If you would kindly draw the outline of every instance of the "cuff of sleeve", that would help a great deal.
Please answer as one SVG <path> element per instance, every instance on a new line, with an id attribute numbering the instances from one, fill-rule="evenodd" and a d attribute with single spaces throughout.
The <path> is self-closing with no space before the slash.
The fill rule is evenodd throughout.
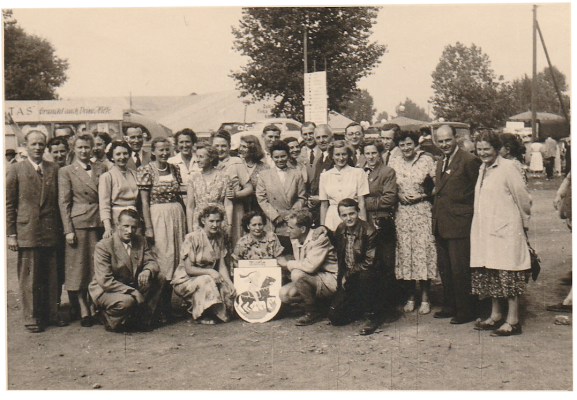
<path id="1" fill-rule="evenodd" d="M 295 260 L 289 260 L 287 263 L 287 268 L 290 272 L 291 271 L 298 265 L 298 262 Z"/>

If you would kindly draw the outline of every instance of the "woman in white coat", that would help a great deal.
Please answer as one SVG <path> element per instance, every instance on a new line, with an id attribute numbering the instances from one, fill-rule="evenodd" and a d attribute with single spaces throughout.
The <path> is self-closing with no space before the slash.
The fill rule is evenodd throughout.
<path id="1" fill-rule="evenodd" d="M 491 336 L 507 336 L 521 334 L 518 312 L 519 296 L 525 292 L 530 272 L 530 257 L 526 237 L 532 201 L 520 171 L 513 161 L 500 157 L 499 152 L 502 144 L 499 136 L 492 132 L 483 132 L 476 139 L 476 151 L 483 163 L 476 186 L 474 214 L 471 231 L 471 249 L 472 291 L 481 298 L 491 297 L 492 301 L 492 315 L 484 321 L 478 320 L 474 328 L 478 330 L 494 330 Z M 508 311 L 505 317 L 502 311 L 501 302 L 507 298 Z"/>

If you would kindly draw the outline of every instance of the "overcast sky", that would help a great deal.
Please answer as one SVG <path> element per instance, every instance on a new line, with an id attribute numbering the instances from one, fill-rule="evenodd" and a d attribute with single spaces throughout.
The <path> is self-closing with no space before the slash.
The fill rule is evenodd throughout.
<path id="1" fill-rule="evenodd" d="M 246 61 L 232 49 L 231 26 L 236 26 L 241 16 L 241 8 L 235 7 L 214 8 L 14 9 L 14 17 L 25 30 L 48 39 L 55 46 L 58 56 L 68 59 L 70 66 L 67 72 L 70 80 L 57 91 L 62 98 L 96 96 L 161 95 L 186 95 L 192 92 L 203 93 L 234 89 L 236 83 L 228 76 L 231 70 L 237 70 Z M 432 95 L 431 74 L 438 62 L 444 47 L 459 41 L 467 45 L 475 43 L 489 56 L 495 73 L 510 81 L 532 71 L 532 4 L 510 4 L 454 5 L 413 5 L 407 6 L 385 5 L 381 10 L 371 39 L 387 45 L 388 51 L 372 75 L 360 81 L 359 86 L 368 90 L 374 99 L 377 110 L 394 114 L 396 105 L 408 97 L 427 110 L 427 99 Z M 538 18 L 552 62 L 570 79 L 570 24 L 571 12 L 569 3 L 562 4 L 544 3 L 538 10 Z M 538 69 L 542 70 L 547 64 L 540 43 L 538 50 Z"/>

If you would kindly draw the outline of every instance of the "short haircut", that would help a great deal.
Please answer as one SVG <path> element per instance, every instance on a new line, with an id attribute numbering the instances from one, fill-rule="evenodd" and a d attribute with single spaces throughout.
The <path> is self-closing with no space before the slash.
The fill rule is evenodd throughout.
<path id="1" fill-rule="evenodd" d="M 156 148 L 156 146 L 160 143 L 168 143 L 170 147 L 171 143 L 166 137 L 156 137 L 152 140 L 151 145 L 151 151 L 154 152 Z M 155 161 L 156 160 L 156 156 L 153 154 L 151 154 L 151 160 Z"/>
<path id="2" fill-rule="evenodd" d="M 288 144 L 283 141 L 279 140 L 278 140 L 274 142 L 273 143 L 270 148 L 270 153 L 272 157 L 274 151 L 286 151 L 287 155 L 289 155 L 290 151 Z"/>
<path id="3" fill-rule="evenodd" d="M 125 136 L 128 135 L 128 131 L 131 129 L 135 129 L 141 131 L 139 132 L 143 133 L 143 131 L 141 127 L 139 126 L 128 126 L 125 130 Z"/>
<path id="4" fill-rule="evenodd" d="M 446 124 L 442 124 L 444 125 L 439 126 L 435 132 L 435 136 L 437 134 L 438 130 L 442 128 L 443 127 L 448 127 L 450 128 L 452 133 L 455 138 L 457 138 L 457 131 L 455 127 L 451 125 Z"/>
<path id="5" fill-rule="evenodd" d="M 82 141 L 86 141 L 90 143 L 90 147 L 93 148 L 94 146 L 94 136 L 91 134 L 87 133 L 83 133 L 78 135 L 77 135 L 73 138 L 72 142 L 72 146 L 76 146 L 77 141 L 82 140 Z"/>
<path id="6" fill-rule="evenodd" d="M 111 142 L 110 147 L 106 154 L 108 159 L 112 161 L 114 150 L 118 147 L 123 147 L 127 149 L 129 156 L 133 155 L 132 154 L 132 150 L 126 141 L 120 140 L 116 140 Z"/>
<path id="7" fill-rule="evenodd" d="M 265 154 L 263 150 L 259 140 L 256 136 L 252 135 L 246 135 L 241 138 L 241 142 L 245 142 L 246 143 L 249 154 L 246 155 L 245 158 L 253 159 L 255 161 L 261 161 Z"/>
<path id="8" fill-rule="evenodd" d="M 301 127 L 301 131 L 302 133 L 302 129 L 307 127 L 311 127 L 312 126 L 314 130 L 317 126 L 313 121 L 307 121 L 303 123 Z"/>
<path id="9" fill-rule="evenodd" d="M 483 131 L 478 133 L 475 139 L 475 147 L 476 149 L 476 144 L 482 141 L 488 142 L 493 149 L 498 152 L 501 148 L 503 144 L 499 135 L 491 130 Z"/>
<path id="10" fill-rule="evenodd" d="M 131 208 L 129 208 L 121 211 L 118 218 L 118 222 L 120 222 L 120 221 L 123 216 L 127 216 L 134 219 L 138 221 L 140 220 L 140 217 L 137 211 Z"/>
<path id="11" fill-rule="evenodd" d="M 345 134 L 349 128 L 353 127 L 358 126 L 360 127 L 362 132 L 364 133 L 364 129 L 360 123 L 353 121 L 347 125 L 345 129 Z"/>
<path id="12" fill-rule="evenodd" d="M 357 201 L 353 199 L 349 198 L 345 198 L 339 202 L 337 208 L 339 214 L 340 216 L 340 208 L 343 207 L 353 207 L 355 208 L 357 212 L 361 210 L 360 209 Z"/>
<path id="13" fill-rule="evenodd" d="M 315 132 L 317 130 L 321 130 L 330 135 L 331 136 L 333 136 L 333 132 L 331 128 L 328 124 L 320 124 L 315 128 Z"/>
<path id="14" fill-rule="evenodd" d="M 204 143 L 199 143 L 197 146 L 197 152 L 202 149 L 206 150 L 209 158 L 213 167 L 217 166 L 219 162 L 218 151 L 213 147 L 207 143 L 203 142 Z"/>
<path id="15" fill-rule="evenodd" d="M 193 130 L 189 128 L 186 128 L 182 130 L 177 132 L 174 137 L 175 143 L 178 144 L 179 137 L 182 135 L 187 136 L 189 136 L 193 145 L 197 143 L 198 139 L 196 134 Z"/>
<path id="16" fill-rule="evenodd" d="M 303 210 L 297 210 L 299 211 L 294 211 L 289 214 L 288 219 L 295 219 L 296 223 L 297 226 L 302 227 L 309 229 L 311 228 L 313 223 L 313 219 L 312 215 L 309 211 Z"/>
<path id="17" fill-rule="evenodd" d="M 229 148 L 231 144 L 231 135 L 227 130 L 221 129 L 212 137 L 212 141 L 214 141 L 214 139 L 220 138 L 225 140 L 228 144 Z"/>
<path id="18" fill-rule="evenodd" d="M 264 134 L 269 131 L 276 132 L 280 135 L 281 133 L 281 131 L 279 127 L 273 124 L 270 124 L 264 127 L 263 132 L 262 132 L 264 136 Z"/>
<path id="19" fill-rule="evenodd" d="M 254 217 L 260 217 L 264 225 L 266 225 L 268 221 L 267 217 L 266 216 L 262 211 L 258 210 L 256 211 L 252 211 L 244 215 L 241 221 L 241 225 L 243 229 L 245 232 L 249 232 L 249 231 L 248 227 L 251 221 Z"/>
<path id="20" fill-rule="evenodd" d="M 365 147 L 370 146 L 375 146 L 376 149 L 379 154 L 381 154 L 385 151 L 383 143 L 379 140 L 378 140 L 371 138 L 367 138 L 369 139 L 364 139 L 360 146 L 360 150 L 363 155 L 365 151 Z"/>
<path id="21" fill-rule="evenodd" d="M 106 147 L 110 142 L 111 144 L 112 139 L 110 135 L 108 133 L 104 132 L 98 132 L 98 131 L 93 134 L 95 138 L 97 137 L 102 139 L 104 142 Z"/>
<path id="22" fill-rule="evenodd" d="M 73 128 L 69 125 L 60 125 L 56 124 L 54 128 L 54 136 L 55 134 L 57 132 L 55 131 L 65 129 L 63 130 L 68 130 L 69 134 L 69 136 L 73 136 L 75 133 Z"/>
<path id="23" fill-rule="evenodd" d="M 54 146 L 64 145 L 67 152 L 70 150 L 68 140 L 64 137 L 53 137 L 53 138 L 49 140 L 47 144 L 47 148 L 49 152 L 51 151 L 51 147 Z"/>
<path id="24" fill-rule="evenodd" d="M 213 214 L 219 214 L 222 221 L 223 219 L 224 221 L 225 213 L 224 209 L 220 206 L 216 204 L 210 204 L 203 208 L 202 210 L 199 214 L 198 219 L 199 225 L 204 228 L 204 224 L 202 220 L 203 219 Z"/>
<path id="25" fill-rule="evenodd" d="M 342 140 L 338 140 L 334 142 L 332 146 L 330 146 L 328 151 L 330 156 L 333 157 L 335 148 L 345 148 L 347 152 L 349 163 L 352 159 L 354 154 L 354 152 L 352 148 L 348 146 L 346 142 Z"/>
<path id="26" fill-rule="evenodd" d="M 47 138 L 46 134 L 40 130 L 34 129 L 32 130 L 31 130 L 25 134 L 25 141 L 28 142 L 28 139 L 31 134 L 41 134 L 44 138 L 46 143 Z"/>
<path id="27" fill-rule="evenodd" d="M 396 133 L 400 132 L 401 130 L 400 126 L 398 124 L 392 123 L 386 123 L 388 124 L 384 124 L 380 129 L 381 131 L 385 131 L 392 130 Z"/>
<path id="28" fill-rule="evenodd" d="M 406 140 L 408 138 L 409 138 L 414 142 L 415 146 L 419 146 L 419 137 L 420 137 L 419 133 L 412 131 L 401 131 L 396 135 L 395 140 L 395 142 L 398 147 L 399 143 Z"/>
<path id="29" fill-rule="evenodd" d="M 290 136 L 282 140 L 283 141 L 284 141 L 287 145 L 293 142 L 297 142 L 298 145 L 298 141 L 299 142 L 297 138 Z"/>

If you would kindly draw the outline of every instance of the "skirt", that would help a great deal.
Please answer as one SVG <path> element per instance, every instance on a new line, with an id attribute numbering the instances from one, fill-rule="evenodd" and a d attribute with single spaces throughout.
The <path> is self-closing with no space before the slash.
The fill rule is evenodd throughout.
<path id="1" fill-rule="evenodd" d="M 186 234 L 186 218 L 182 206 L 178 203 L 173 202 L 169 203 L 164 203 L 154 204 L 150 206 L 151 221 L 154 233 L 154 242 L 151 247 L 151 251 L 167 281 L 171 281 L 173 277 L 174 271 L 180 261 L 180 251 L 182 243 Z"/>
<path id="2" fill-rule="evenodd" d="M 200 275 L 202 276 L 192 277 L 180 284 L 174 286 L 174 292 L 187 303 L 189 312 L 195 320 L 202 316 L 206 310 L 211 309 L 214 315 L 224 322 L 229 322 L 234 306 L 234 300 L 236 296 L 235 288 L 224 282 L 218 285 L 210 275 Z"/>
<path id="3" fill-rule="evenodd" d="M 489 298 L 505 298 L 514 297 L 523 294 L 526 290 L 528 281 L 531 271 L 529 270 L 515 271 L 481 268 L 473 268 L 471 279 L 473 295 L 478 295 L 480 299 Z"/>
<path id="4" fill-rule="evenodd" d="M 71 291 L 87 290 L 89 284 L 92 280 L 94 273 L 94 268 L 93 257 L 96 244 L 102 238 L 102 229 L 97 228 L 93 229 L 77 229 L 76 232 L 77 241 L 75 245 L 65 244 L 65 284 L 66 290 Z"/>

